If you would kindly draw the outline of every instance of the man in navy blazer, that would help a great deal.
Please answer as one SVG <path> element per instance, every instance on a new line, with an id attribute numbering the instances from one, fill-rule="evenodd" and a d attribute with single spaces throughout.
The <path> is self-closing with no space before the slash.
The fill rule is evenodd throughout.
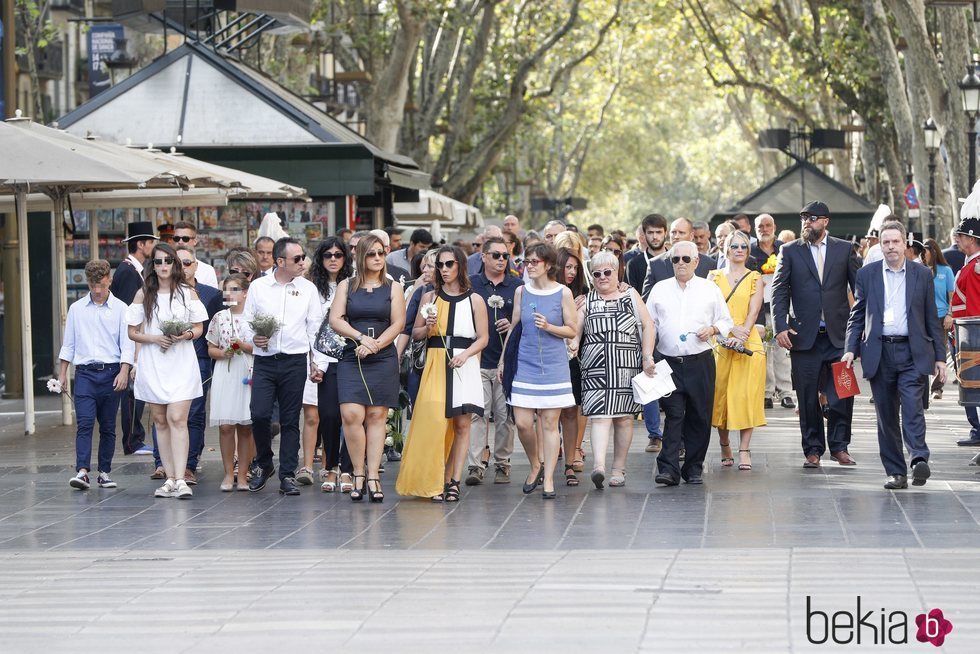
<path id="1" fill-rule="evenodd" d="M 905 257 L 905 228 L 899 222 L 887 222 L 880 228 L 880 243 L 884 259 L 865 266 L 858 273 L 854 304 L 849 317 L 846 334 L 846 351 L 841 360 L 850 366 L 856 357 L 861 357 L 864 377 L 870 380 L 877 416 L 880 457 L 888 477 L 884 487 L 890 489 L 907 488 L 907 470 L 902 444 L 903 437 L 909 452 L 914 486 L 923 485 L 930 475 L 928 447 L 925 440 L 925 425 L 923 401 L 928 375 L 934 374 L 944 383 L 946 375 L 946 356 L 945 341 L 935 302 L 933 278 L 929 269 Z"/>
<path id="2" fill-rule="evenodd" d="M 642 285 L 641 296 L 645 301 L 648 297 L 650 292 L 657 283 L 666 279 L 674 278 L 674 268 L 668 251 L 649 260 L 645 279 Z M 683 241 L 694 242 L 693 235 L 693 224 L 687 218 L 678 218 L 671 224 L 670 235 L 670 246 Z M 699 255 L 697 267 L 695 271 L 695 275 L 702 278 L 707 278 L 708 272 L 717 268 L 715 259 L 707 255 Z"/>
<path id="3" fill-rule="evenodd" d="M 830 368 L 843 354 L 845 332 L 849 309 L 848 286 L 853 290 L 860 262 L 850 242 L 834 238 L 827 233 L 831 212 L 825 203 L 816 201 L 805 206 L 801 212 L 801 239 L 781 246 L 773 279 L 772 308 L 774 328 L 779 345 L 790 350 L 792 369 L 791 377 L 799 406 L 804 468 L 817 468 L 828 444 L 832 457 L 841 465 L 855 465 L 847 450 L 850 442 L 853 398 L 839 399 L 836 393 Z M 819 395 L 822 391 L 826 394 L 828 405 L 826 440 Z"/>

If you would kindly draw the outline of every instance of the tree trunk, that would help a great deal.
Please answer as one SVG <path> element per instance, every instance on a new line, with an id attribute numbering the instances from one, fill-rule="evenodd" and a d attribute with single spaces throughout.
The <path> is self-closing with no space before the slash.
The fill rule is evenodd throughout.
<path id="1" fill-rule="evenodd" d="M 385 65 L 373 83 L 373 88 L 367 100 L 367 138 L 373 141 L 378 147 L 393 152 L 397 148 L 398 136 L 404 117 L 404 108 L 408 93 L 408 74 L 415 49 L 418 45 L 421 37 L 421 24 L 414 14 L 416 9 L 414 0 L 395 0 L 399 18 L 399 27 L 394 39 L 392 50 Z"/>

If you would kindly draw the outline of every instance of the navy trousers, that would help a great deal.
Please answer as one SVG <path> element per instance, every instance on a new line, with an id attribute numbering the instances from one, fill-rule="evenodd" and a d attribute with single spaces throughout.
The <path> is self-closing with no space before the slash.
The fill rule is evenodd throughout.
<path id="1" fill-rule="evenodd" d="M 255 464 L 268 471 L 273 465 L 271 423 L 274 400 L 278 400 L 280 425 L 279 478 L 294 477 L 297 466 L 300 441 L 299 423 L 304 386 L 308 373 L 306 353 L 291 355 L 256 356 L 254 360 L 252 391 L 250 408 L 253 426 L 253 433 L 256 449 Z"/>
<path id="2" fill-rule="evenodd" d="M 841 358 L 843 350 L 834 346 L 830 341 L 826 333 L 819 333 L 811 349 L 802 351 L 791 350 L 792 371 L 791 376 L 798 402 L 803 454 L 822 456 L 828 445 L 832 454 L 848 450 L 851 438 L 851 423 L 853 408 L 853 397 L 842 399 L 837 397 L 830 366 Z M 821 391 L 826 394 L 829 412 L 826 433 L 818 395 Z"/>
<path id="3" fill-rule="evenodd" d="M 909 452 L 911 463 L 929 459 L 929 450 L 925 440 L 926 425 L 924 417 L 923 394 L 927 379 L 914 368 L 909 342 L 883 342 L 881 361 L 874 377 L 869 380 L 875 400 L 875 409 L 877 416 L 880 457 L 887 475 L 908 475 L 903 448 L 903 441 Z"/>
<path id="4" fill-rule="evenodd" d="M 113 380 L 119 374 L 120 364 L 110 364 L 100 370 L 76 368 L 75 375 L 75 408 L 77 420 L 76 443 L 76 471 L 82 469 L 91 470 L 92 445 L 94 425 L 97 419 L 99 426 L 98 471 L 110 473 L 115 446 L 115 423 L 121 397 L 125 392 L 113 391 Z"/>

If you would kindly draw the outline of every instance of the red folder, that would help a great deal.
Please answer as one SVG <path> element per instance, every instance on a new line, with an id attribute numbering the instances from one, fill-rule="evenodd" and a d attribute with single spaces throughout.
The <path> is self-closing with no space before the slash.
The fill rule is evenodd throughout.
<path id="1" fill-rule="evenodd" d="M 845 362 L 836 362 L 832 364 L 832 372 L 834 379 L 835 389 L 839 399 L 843 399 L 860 394 L 860 391 L 855 373 L 853 367 L 848 367 Z"/>

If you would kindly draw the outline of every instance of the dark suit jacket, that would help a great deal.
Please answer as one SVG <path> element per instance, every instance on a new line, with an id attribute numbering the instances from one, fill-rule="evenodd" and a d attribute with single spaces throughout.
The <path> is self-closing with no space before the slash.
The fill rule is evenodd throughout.
<path id="1" fill-rule="evenodd" d="M 673 265 L 670 261 L 669 251 L 650 260 L 647 269 L 647 273 L 641 291 L 642 298 L 646 300 L 654 285 L 659 282 L 674 277 Z M 695 275 L 702 278 L 707 278 L 708 273 L 717 267 L 715 259 L 708 255 L 700 254 Z"/>
<path id="2" fill-rule="evenodd" d="M 782 245 L 773 281 L 772 308 L 775 333 L 791 328 L 798 333 L 791 337 L 794 351 L 811 350 L 817 337 L 822 310 L 830 342 L 837 348 L 843 348 L 849 310 L 847 292 L 849 285 L 853 292 L 861 263 L 850 243 L 828 235 L 824 266 L 824 279 L 821 283 L 808 243 L 801 239 Z M 795 316 L 790 316 L 790 302 Z"/>
<path id="3" fill-rule="evenodd" d="M 953 247 L 943 250 L 943 254 L 953 272 L 955 276 L 963 266 L 965 261 L 965 255 L 955 245 Z"/>
<path id="4" fill-rule="evenodd" d="M 906 264 L 906 281 L 905 294 L 909 344 L 916 370 L 924 376 L 933 373 L 937 361 L 946 361 L 945 341 L 935 302 L 933 275 L 929 269 L 910 260 Z M 885 293 L 882 272 L 884 261 L 877 261 L 861 269 L 857 276 L 856 301 L 849 315 L 846 336 L 846 350 L 861 358 L 864 377 L 870 379 L 877 373 L 881 359 L 883 320 L 885 304 Z"/>
<path id="5" fill-rule="evenodd" d="M 110 286 L 110 292 L 128 306 L 132 303 L 136 294 L 143 286 L 143 277 L 141 272 L 137 270 L 129 260 L 125 258 L 117 267 L 112 279 Z"/>
<path id="6" fill-rule="evenodd" d="M 648 263 L 646 249 L 636 252 L 625 262 L 626 272 L 626 281 L 636 289 L 637 293 L 642 293 L 644 283 L 648 270 Z"/>

